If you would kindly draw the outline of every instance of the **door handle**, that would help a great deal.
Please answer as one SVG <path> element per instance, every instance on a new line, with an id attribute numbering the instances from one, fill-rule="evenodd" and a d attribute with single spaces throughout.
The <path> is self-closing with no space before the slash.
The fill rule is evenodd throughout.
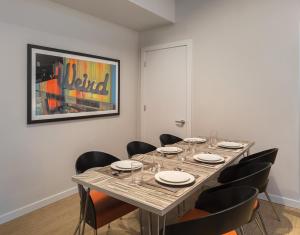
<path id="1" fill-rule="evenodd" d="M 185 120 L 177 120 L 174 122 L 178 125 L 184 126 L 183 125 L 185 124 Z"/>

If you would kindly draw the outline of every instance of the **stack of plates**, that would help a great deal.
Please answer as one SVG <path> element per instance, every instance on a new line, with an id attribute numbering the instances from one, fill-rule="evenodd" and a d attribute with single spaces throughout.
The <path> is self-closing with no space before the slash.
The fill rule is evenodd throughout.
<path id="1" fill-rule="evenodd" d="M 185 137 L 184 142 L 191 143 L 203 143 L 207 141 L 205 138 L 192 137 L 190 138 L 186 138 Z"/>
<path id="2" fill-rule="evenodd" d="M 201 154 L 194 155 L 193 158 L 194 160 L 205 163 L 214 164 L 222 163 L 226 160 L 221 156 L 216 154 L 204 153 L 199 153 Z"/>
<path id="3" fill-rule="evenodd" d="M 193 183 L 195 181 L 195 177 L 192 175 L 188 173 L 179 171 L 162 171 L 156 174 L 155 175 L 155 179 L 159 182 L 164 184 L 173 185 L 179 186 L 186 185 Z"/>
<path id="4" fill-rule="evenodd" d="M 112 163 L 111 166 L 112 169 L 120 171 L 128 171 L 132 170 L 132 162 L 133 164 L 134 162 L 135 166 L 133 170 L 135 170 L 139 169 L 143 167 L 143 163 L 137 161 L 131 160 L 123 160 L 121 161 L 117 161 Z"/>
<path id="5" fill-rule="evenodd" d="M 235 142 L 227 141 L 223 141 L 221 142 L 220 142 L 216 145 L 219 147 L 225 148 L 236 149 L 243 148 L 244 146 L 244 144 Z"/>
<path id="6" fill-rule="evenodd" d="M 183 151 L 182 149 L 177 147 L 172 147 L 172 146 L 170 147 L 161 147 L 157 148 L 157 151 L 164 154 L 174 154 L 179 153 Z"/>

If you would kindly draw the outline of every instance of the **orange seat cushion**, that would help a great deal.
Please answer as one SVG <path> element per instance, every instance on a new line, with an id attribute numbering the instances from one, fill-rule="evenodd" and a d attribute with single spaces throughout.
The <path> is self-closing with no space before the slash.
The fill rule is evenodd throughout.
<path id="1" fill-rule="evenodd" d="M 229 232 L 222 235 L 238 235 L 238 233 L 234 230 L 233 230 Z"/>
<path id="2" fill-rule="evenodd" d="M 109 223 L 118 218 L 119 218 L 136 209 L 136 207 L 111 197 L 104 193 L 92 190 L 91 189 L 90 195 L 94 205 L 96 213 L 96 216 L 97 228 Z"/>
<path id="3" fill-rule="evenodd" d="M 206 216 L 210 214 L 209 212 L 202 210 L 194 208 L 185 214 L 181 217 L 179 218 L 179 222 L 184 222 L 192 220 L 199 219 Z M 238 235 L 236 231 L 234 230 L 231 231 L 224 234 L 222 235 Z"/>
<path id="4" fill-rule="evenodd" d="M 253 209 L 257 209 L 259 206 L 259 201 L 257 199 L 254 204 Z"/>

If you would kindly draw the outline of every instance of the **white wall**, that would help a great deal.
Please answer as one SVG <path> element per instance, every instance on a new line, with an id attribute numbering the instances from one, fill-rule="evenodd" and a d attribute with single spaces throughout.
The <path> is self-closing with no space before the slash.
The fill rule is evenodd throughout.
<path id="1" fill-rule="evenodd" d="M 279 147 L 278 159 L 272 170 L 269 191 L 277 202 L 300 207 L 299 156 L 299 88 L 298 84 L 299 76 L 299 38 L 300 0 L 228 0 L 224 1 L 216 0 L 177 0 L 176 23 L 177 24 L 141 33 L 141 45 L 145 46 L 185 39 L 193 39 L 193 45 L 192 128 L 193 135 L 208 135 L 211 129 L 219 130 L 219 136 L 257 141 L 253 151 L 257 151 L 273 147 Z"/>
<path id="2" fill-rule="evenodd" d="M 129 0 L 129 1 L 134 3 L 139 6 L 156 14 L 172 22 L 175 22 L 175 0 L 150 0 L 152 1 L 146 0 Z"/>
<path id="3" fill-rule="evenodd" d="M 74 191 L 69 189 L 75 186 L 71 181 L 71 177 L 74 173 L 74 164 L 77 157 L 82 153 L 89 150 L 102 150 L 123 158 L 127 157 L 125 148 L 127 143 L 136 137 L 136 104 L 138 69 L 138 34 L 133 31 L 102 21 L 93 18 L 50 2 L 38 0 L 2 0 L 0 4 L 0 56 L 1 82 L 0 105 L 1 109 L 0 136 L 0 223 Z M 121 115 L 116 117 L 109 117 L 34 125 L 26 126 L 26 89 L 27 77 L 26 46 L 27 42 L 40 45 L 121 59 Z M 46 200 L 37 204 L 29 205 L 50 196 Z M 63 191 L 67 193 L 56 195 L 59 197 L 50 197 Z"/>

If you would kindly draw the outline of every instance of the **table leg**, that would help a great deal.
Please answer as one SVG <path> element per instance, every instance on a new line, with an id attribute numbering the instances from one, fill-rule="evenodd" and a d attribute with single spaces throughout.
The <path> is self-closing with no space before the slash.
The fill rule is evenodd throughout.
<path id="1" fill-rule="evenodd" d="M 161 235 L 165 235 L 166 219 L 166 215 L 164 215 L 163 218 L 163 234 Z"/>
<path id="2" fill-rule="evenodd" d="M 152 233 L 152 218 L 151 218 L 152 216 L 150 212 L 146 211 L 144 211 L 147 217 L 147 221 L 146 225 L 147 225 L 146 235 L 151 235 Z"/>
<path id="3" fill-rule="evenodd" d="M 159 235 L 160 233 L 161 227 L 163 232 L 162 234 L 164 235 L 165 233 L 166 217 L 166 215 L 162 216 L 161 216 L 158 215 L 149 213 L 152 218 L 152 215 L 155 216 L 155 220 L 153 221 L 152 219 L 151 222 L 150 227 L 152 228 L 151 231 L 151 235 Z M 163 221 L 161 225 L 161 217 L 162 217 Z M 154 222 L 156 223 L 153 223 Z"/>
<path id="4" fill-rule="evenodd" d="M 139 208 L 138 211 L 139 209 L 139 216 L 140 230 L 140 234 L 143 235 L 144 235 L 144 231 L 143 218 L 143 213 L 142 209 Z"/>
<path id="5" fill-rule="evenodd" d="M 84 235 L 85 227 L 86 220 L 87 208 L 88 200 L 90 193 L 90 188 L 88 188 L 87 191 L 86 195 L 86 199 L 84 207 L 83 218 L 83 226 L 81 235 Z"/>
<path id="6" fill-rule="evenodd" d="M 160 216 L 158 215 L 156 215 L 157 219 L 156 230 L 156 234 L 159 235 L 160 229 Z"/>

